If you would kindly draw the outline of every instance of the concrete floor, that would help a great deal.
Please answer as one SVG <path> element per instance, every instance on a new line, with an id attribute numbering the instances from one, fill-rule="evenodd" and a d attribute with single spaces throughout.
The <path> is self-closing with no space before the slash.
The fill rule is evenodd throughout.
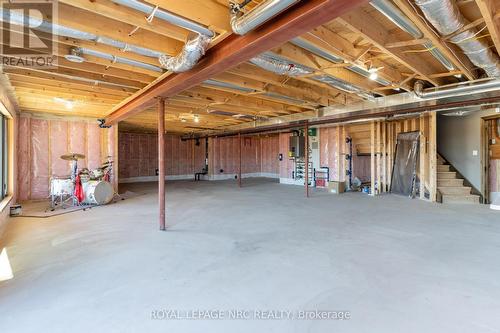
<path id="1" fill-rule="evenodd" d="M 0 332 L 362 332 L 476 332 L 500 332 L 500 215 L 484 206 L 445 206 L 390 195 L 373 198 L 360 194 L 332 195 L 322 192 L 305 201 L 302 188 L 253 179 L 245 181 L 245 188 L 237 189 L 234 181 L 212 182 L 169 182 L 167 186 L 168 232 L 158 232 L 155 188 L 153 184 L 134 186 L 134 190 L 145 194 L 113 205 L 46 219 L 15 218 L 8 227 L 2 245 L 7 247 L 15 278 L 0 283 Z M 180 310 L 248 310 L 247 315 L 266 310 L 290 310 L 296 315 L 302 310 L 350 311 L 351 320 L 151 320 L 151 311 L 163 309 Z"/>

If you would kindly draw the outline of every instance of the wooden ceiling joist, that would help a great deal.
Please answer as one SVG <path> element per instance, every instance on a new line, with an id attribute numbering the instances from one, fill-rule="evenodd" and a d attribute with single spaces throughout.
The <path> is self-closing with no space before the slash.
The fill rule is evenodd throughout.
<path id="1" fill-rule="evenodd" d="M 359 10 L 357 11 L 353 11 L 338 19 L 339 22 L 352 31 L 357 33 L 385 53 L 389 55 L 408 68 L 427 80 L 429 82 L 436 86 L 440 85 L 441 81 L 436 79 L 432 79 L 428 76 L 439 70 L 415 54 L 407 53 L 399 49 L 387 49 L 385 45 L 399 40 L 394 36 L 382 25 L 369 16 L 366 12 Z"/>
<path id="2" fill-rule="evenodd" d="M 113 124 L 130 116 L 135 113 L 140 112 L 141 108 L 150 103 L 157 96 L 169 97 L 201 83 L 205 80 L 237 65 L 257 55 L 283 43 L 337 17 L 358 6 L 367 2 L 366 0 L 310 0 L 291 9 L 255 31 L 245 36 L 230 36 L 209 51 L 193 71 L 172 75 L 147 88 L 128 102 L 113 111 L 106 119 L 106 123 Z"/>
<path id="3" fill-rule="evenodd" d="M 473 80 L 477 78 L 477 74 L 473 70 L 474 66 L 468 57 L 455 46 L 443 40 L 432 31 L 428 24 L 421 17 L 409 4 L 406 0 L 394 0 L 394 2 L 411 20 L 422 32 L 425 38 L 429 40 L 454 66 L 455 68 L 460 70 L 468 79 Z"/>

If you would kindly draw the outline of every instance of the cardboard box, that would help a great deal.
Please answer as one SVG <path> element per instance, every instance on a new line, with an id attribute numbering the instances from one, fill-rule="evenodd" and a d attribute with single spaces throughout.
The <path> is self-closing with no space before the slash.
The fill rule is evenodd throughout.
<path id="1" fill-rule="evenodd" d="M 328 190 L 330 193 L 337 194 L 344 193 L 345 191 L 345 182 L 331 181 L 329 182 L 328 183 Z"/>

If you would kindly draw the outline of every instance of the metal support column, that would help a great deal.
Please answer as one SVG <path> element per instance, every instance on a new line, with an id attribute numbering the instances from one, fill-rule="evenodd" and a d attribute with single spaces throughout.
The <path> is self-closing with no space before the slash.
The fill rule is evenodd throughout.
<path id="1" fill-rule="evenodd" d="M 242 146 L 241 137 L 241 133 L 238 133 L 239 152 L 239 161 L 238 178 L 238 184 L 240 188 L 242 186 L 241 175 L 242 175 L 241 171 L 242 159 Z"/>
<path id="2" fill-rule="evenodd" d="M 158 167 L 159 173 L 158 183 L 159 211 L 159 222 L 160 230 L 166 230 L 165 203 L 165 102 L 163 98 L 158 98 L 157 103 L 158 101 L 158 159 L 159 163 Z"/>
<path id="3" fill-rule="evenodd" d="M 309 197 L 309 143 L 308 134 L 309 126 L 307 122 L 306 121 L 305 128 L 305 134 L 304 132 L 305 140 L 305 185 L 306 197 Z"/>

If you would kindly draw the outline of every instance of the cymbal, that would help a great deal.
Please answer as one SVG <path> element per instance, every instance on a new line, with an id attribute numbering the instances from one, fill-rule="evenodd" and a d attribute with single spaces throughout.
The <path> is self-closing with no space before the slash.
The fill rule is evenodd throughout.
<path id="1" fill-rule="evenodd" d="M 61 159 L 70 161 L 73 160 L 85 159 L 85 155 L 77 153 L 71 153 L 69 154 L 61 155 L 60 157 Z"/>

